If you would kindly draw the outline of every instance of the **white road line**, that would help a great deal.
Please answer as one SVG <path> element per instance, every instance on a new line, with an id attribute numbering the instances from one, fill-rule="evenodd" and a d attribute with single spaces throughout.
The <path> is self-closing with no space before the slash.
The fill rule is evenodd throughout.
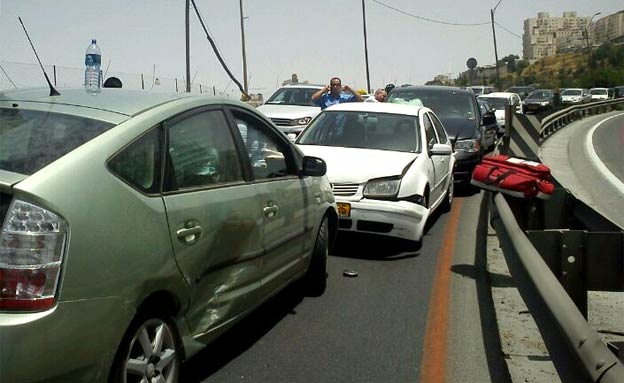
<path id="1" fill-rule="evenodd" d="M 624 190 L 624 183 L 610 171 L 606 165 L 602 162 L 597 154 L 594 149 L 593 140 L 593 134 L 596 129 L 602 124 L 610 119 L 624 115 L 624 112 L 610 117 L 603 120 L 598 123 L 591 128 L 589 132 L 585 143 L 587 152 L 591 158 L 593 163 L 598 169 L 613 186 L 615 186 L 617 190 Z"/>

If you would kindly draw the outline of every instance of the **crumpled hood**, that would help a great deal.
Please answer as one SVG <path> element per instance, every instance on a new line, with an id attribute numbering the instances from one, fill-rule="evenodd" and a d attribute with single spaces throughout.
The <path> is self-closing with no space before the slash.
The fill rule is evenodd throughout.
<path id="1" fill-rule="evenodd" d="M 306 117 L 313 117 L 320 112 L 320 107 L 314 106 L 286 105 L 274 104 L 264 104 L 256 108 L 266 116 L 270 118 L 296 119 Z"/>
<path id="2" fill-rule="evenodd" d="M 298 145 L 301 151 L 306 155 L 322 158 L 327 163 L 327 175 L 330 181 L 334 183 L 362 183 L 374 178 L 401 175 L 406 166 L 418 157 L 418 153 L 400 152 L 382 150 L 306 145 Z"/>
<path id="3" fill-rule="evenodd" d="M 459 139 L 466 139 L 473 138 L 476 136 L 475 132 L 477 123 L 476 120 L 469 120 L 465 118 L 440 118 L 449 137 L 454 143 L 456 136 L 458 140 Z"/>

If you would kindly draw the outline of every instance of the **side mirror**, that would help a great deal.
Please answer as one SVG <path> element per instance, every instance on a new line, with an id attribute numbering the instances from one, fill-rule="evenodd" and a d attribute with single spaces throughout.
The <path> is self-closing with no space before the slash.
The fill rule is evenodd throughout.
<path id="1" fill-rule="evenodd" d="M 430 151 L 431 156 L 432 155 L 450 155 L 452 152 L 452 147 L 449 145 L 445 144 L 441 144 L 437 143 L 439 144 L 434 144 Z"/>
<path id="2" fill-rule="evenodd" d="M 309 156 L 304 156 L 302 166 L 302 172 L 301 172 L 303 176 L 322 176 L 326 174 L 327 168 L 325 161 L 321 158 Z"/>

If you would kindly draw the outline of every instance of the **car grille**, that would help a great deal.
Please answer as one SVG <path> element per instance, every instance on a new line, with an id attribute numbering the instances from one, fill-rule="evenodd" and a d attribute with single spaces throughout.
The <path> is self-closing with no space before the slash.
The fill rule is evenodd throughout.
<path id="1" fill-rule="evenodd" d="M 291 125 L 291 121 L 290 119 L 280 118 L 271 118 L 271 121 L 277 125 L 285 126 L 289 126 Z"/>
<path id="2" fill-rule="evenodd" d="M 357 193 L 359 188 L 359 184 L 333 184 L 333 194 L 337 196 L 353 196 Z"/>

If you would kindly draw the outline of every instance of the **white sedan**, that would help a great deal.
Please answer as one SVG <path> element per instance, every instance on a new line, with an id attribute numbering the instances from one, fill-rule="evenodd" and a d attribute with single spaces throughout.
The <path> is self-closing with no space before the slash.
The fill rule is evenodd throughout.
<path id="1" fill-rule="evenodd" d="M 420 244 L 427 219 L 435 208 L 450 210 L 453 197 L 453 169 L 455 162 L 451 142 L 442 124 L 431 109 L 420 106 L 380 103 L 344 103 L 329 107 L 320 113 L 295 141 L 304 154 L 322 157 L 327 164 L 327 175 L 332 184 L 340 215 L 339 230 L 355 231 L 401 238 Z"/>

